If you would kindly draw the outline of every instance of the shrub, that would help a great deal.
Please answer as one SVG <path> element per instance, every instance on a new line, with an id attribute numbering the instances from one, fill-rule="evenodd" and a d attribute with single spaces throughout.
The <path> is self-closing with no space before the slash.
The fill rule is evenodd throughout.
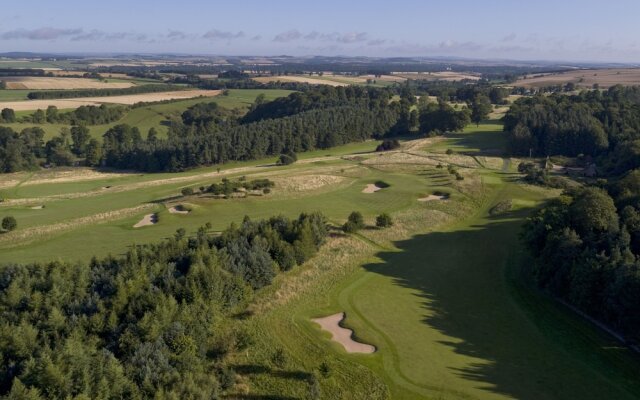
<path id="1" fill-rule="evenodd" d="M 460 174 L 456 172 L 455 174 L 456 178 L 456 180 L 460 181 L 464 180 L 464 177 Z"/>
<path id="2" fill-rule="evenodd" d="M 272 354 L 271 358 L 271 362 L 277 367 L 281 369 L 285 367 L 286 367 L 287 362 L 287 358 L 285 353 L 283 349 L 279 348 Z"/>
<path id="3" fill-rule="evenodd" d="M 194 194 L 194 190 L 192 188 L 188 187 L 181 189 L 182 196 L 190 196 Z"/>
<path id="4" fill-rule="evenodd" d="M 454 152 L 453 150 L 449 148 L 449 149 L 446 150 L 446 154 L 448 155 L 452 155 Z"/>
<path id="5" fill-rule="evenodd" d="M 384 228 L 389 227 L 393 225 L 393 223 L 392 219 L 390 215 L 386 213 L 382 213 L 376 217 L 376 226 L 380 228 Z"/>
<path id="6" fill-rule="evenodd" d="M 376 181 L 375 184 L 378 187 L 383 189 L 386 188 L 390 187 L 390 184 L 387 183 L 383 181 Z"/>
<path id="7" fill-rule="evenodd" d="M 352 222 L 348 221 L 342 226 L 342 230 L 346 233 L 354 233 L 358 231 L 358 227 Z"/>
<path id="8" fill-rule="evenodd" d="M 3 218 L 1 226 L 6 231 L 12 231 L 16 229 L 17 227 L 17 223 L 16 219 L 12 216 L 8 216 Z"/>
<path id="9" fill-rule="evenodd" d="M 512 200 L 503 200 L 498 203 L 489 210 L 489 214 L 493 216 L 502 214 L 512 209 Z"/>
<path id="10" fill-rule="evenodd" d="M 319 368 L 318 368 L 321 375 L 325 378 L 329 378 L 331 374 L 331 369 L 328 363 L 325 361 L 320 364 Z"/>
<path id="11" fill-rule="evenodd" d="M 353 223 L 359 229 L 363 228 L 365 226 L 364 221 L 364 219 L 361 213 L 357 211 L 353 211 L 350 215 L 349 214 L 348 221 Z"/>
<path id="12" fill-rule="evenodd" d="M 277 165 L 289 165 L 295 163 L 296 160 L 289 155 L 285 154 L 281 154 L 277 161 Z"/>
<path id="13" fill-rule="evenodd" d="M 383 141 L 383 143 L 377 146 L 376 151 L 377 152 L 387 151 L 395 149 L 401 146 L 398 140 L 392 139 L 394 140 L 387 139 Z"/>

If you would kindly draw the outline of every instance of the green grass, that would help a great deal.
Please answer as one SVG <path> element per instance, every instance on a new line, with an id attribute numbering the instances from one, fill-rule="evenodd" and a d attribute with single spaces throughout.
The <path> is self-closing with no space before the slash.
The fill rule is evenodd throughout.
<path id="1" fill-rule="evenodd" d="M 34 90 L 18 90 L 0 89 L 0 101 L 10 101 L 27 100 L 27 94 Z"/>
<path id="2" fill-rule="evenodd" d="M 236 175 L 290 178 L 309 173 L 343 175 L 345 181 L 308 193 L 278 193 L 278 186 L 268 197 L 231 200 L 207 200 L 196 197 L 180 200 L 193 207 L 190 215 L 170 215 L 160 203 L 156 208 L 161 221 L 156 225 L 139 229 L 131 228 L 145 213 L 94 225 L 81 226 L 14 247 L 0 246 L 2 261 L 85 260 L 94 255 L 119 254 L 131 244 L 159 241 L 184 226 L 189 234 L 208 221 L 218 231 L 248 215 L 255 218 L 320 210 L 337 226 L 354 210 L 361 211 L 369 224 L 381 212 L 390 212 L 397 224 L 388 230 L 366 229 L 353 236 L 333 238 L 310 264 L 278 277 L 275 285 L 257 294 L 253 316 L 239 323 L 252 334 L 256 344 L 230 361 L 252 388 L 251 396 L 302 398 L 307 395 L 305 377 L 323 362 L 330 364 L 331 377 L 319 379 L 324 398 L 357 399 L 391 398 L 396 399 L 632 399 L 640 397 L 637 358 L 578 317 L 532 289 L 521 269 L 528 261 L 517 239 L 524 217 L 556 192 L 528 189 L 513 181 L 514 175 L 479 169 L 469 173 L 464 182 L 441 181 L 442 172 L 431 167 L 415 172 L 367 167 L 351 161 L 327 157 L 312 163 L 298 163 L 285 167 L 263 167 L 274 159 L 225 165 L 221 168 L 253 167 Z M 110 210 L 117 210 L 177 195 L 183 186 L 197 187 L 219 179 L 199 178 L 189 183 L 171 183 L 121 192 L 47 203 L 43 211 L 23 207 L 0 207 L 0 214 L 14 213 L 22 229 L 57 223 Z M 0 198 L 34 197 L 97 190 L 106 185 L 125 185 L 216 171 L 216 166 L 177 174 L 132 174 L 120 178 L 62 184 L 21 185 L 0 191 Z M 504 144 L 496 124 L 485 124 L 437 142 L 428 149 L 443 153 L 450 147 L 461 153 L 488 154 L 502 151 Z M 358 340 L 376 345 L 378 351 L 371 355 L 348 355 L 309 319 L 341 311 L 347 312 L 346 325 L 353 329 Z M 376 143 L 366 142 L 298 155 L 300 160 L 372 151 Z M 418 203 L 417 197 L 442 189 L 453 194 L 447 202 Z M 285 370 L 271 370 L 269 356 L 281 346 L 288 358 Z M 488 212 L 496 203 L 512 199 L 513 210 L 492 218 Z M 361 193 L 366 184 L 382 180 L 391 186 L 374 194 Z M 16 175 L 20 180 L 37 179 L 37 173 Z M 474 184 L 473 174 L 480 174 L 482 181 Z M 464 188 L 463 184 L 473 185 L 480 193 Z M 241 104 L 241 98 L 229 99 Z"/>
<path id="3" fill-rule="evenodd" d="M 241 362 L 261 362 L 274 347 L 284 347 L 292 359 L 290 369 L 315 370 L 323 360 L 333 366 L 333 377 L 320 381 L 328 398 L 461 399 L 634 399 L 640 396 L 637 357 L 578 317 L 532 289 L 521 273 L 522 264 L 528 262 L 518 241 L 518 233 L 524 217 L 547 197 L 543 192 L 526 190 L 499 173 L 486 173 L 483 202 L 471 201 L 475 210 L 456 222 L 434 227 L 425 222 L 422 232 L 397 242 L 367 242 L 370 249 L 349 259 L 355 266 L 339 258 L 337 254 L 326 255 L 341 260 L 339 266 L 318 262 L 325 274 L 339 274 L 338 270 L 348 270 L 338 279 L 319 279 L 301 297 L 258 318 L 252 327 L 260 338 L 259 349 Z M 374 355 L 348 355 L 309 319 L 340 311 L 347 312 L 346 325 L 352 328 L 359 340 L 376 345 L 378 350 Z M 252 378 L 261 395 L 304 396 L 304 391 L 292 389 L 289 383 L 267 373 Z M 477 132 L 478 138 L 463 137 L 464 143 L 472 143 L 471 152 L 495 147 L 496 143 L 488 128 Z M 487 210 L 503 199 L 514 199 L 515 210 L 498 217 L 490 217 Z M 471 200 L 458 197 L 461 210 Z M 459 145 L 460 138 L 453 138 L 446 146 Z M 379 390 L 380 381 L 385 383 L 390 393 Z"/>
<path id="4" fill-rule="evenodd" d="M 503 133 L 501 124 L 496 121 L 489 121 L 480 124 L 479 126 L 471 125 L 464 129 L 464 131 L 459 133 L 451 133 L 446 135 L 447 140 L 441 141 L 436 141 L 427 147 L 426 150 L 432 152 L 445 152 L 448 148 L 459 153 L 470 154 L 502 156 L 506 145 L 506 139 Z"/>

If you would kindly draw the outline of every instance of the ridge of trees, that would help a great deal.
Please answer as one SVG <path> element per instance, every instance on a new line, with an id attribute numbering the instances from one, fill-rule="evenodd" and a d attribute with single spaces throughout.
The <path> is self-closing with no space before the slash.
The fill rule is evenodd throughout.
<path id="1" fill-rule="evenodd" d="M 261 221 L 246 219 L 239 225 L 233 224 L 220 235 L 208 234 L 209 225 L 201 228 L 189 238 L 181 228 L 174 236 L 159 243 L 132 247 L 124 256 L 93 259 L 87 263 L 56 262 L 0 266 L 0 367 L 0 397 L 37 399 L 70 398 L 216 398 L 234 383 L 233 371 L 228 364 L 229 356 L 250 346 L 253 340 L 233 315 L 243 312 L 256 291 L 270 284 L 277 273 L 289 270 L 313 257 L 328 236 L 325 216 L 316 213 L 301 215 L 295 219 L 276 217 Z"/>
<path id="2" fill-rule="evenodd" d="M 28 98 L 33 100 L 38 99 L 58 99 L 84 97 L 97 97 L 114 96 L 162 92 L 183 90 L 188 89 L 183 86 L 162 84 L 149 84 L 145 85 L 134 86 L 127 88 L 86 89 L 70 90 L 48 90 L 29 92 L 27 96 Z"/>
<path id="3" fill-rule="evenodd" d="M 570 96 L 562 95 L 540 96 L 522 98 L 515 102 L 504 118 L 504 129 L 508 137 L 510 149 L 514 154 L 527 155 L 532 154 L 538 156 L 555 155 L 576 156 L 581 155 L 600 157 L 610 172 L 619 174 L 631 169 L 640 167 L 640 87 L 628 87 L 616 86 L 604 91 L 590 91 Z"/>

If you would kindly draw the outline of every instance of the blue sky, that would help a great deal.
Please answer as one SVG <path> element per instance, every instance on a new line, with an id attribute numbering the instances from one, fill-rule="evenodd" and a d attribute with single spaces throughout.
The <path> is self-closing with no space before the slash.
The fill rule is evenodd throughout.
<path id="1" fill-rule="evenodd" d="M 0 15 L 0 51 L 99 52 L 162 52 L 230 55 L 351 55 L 374 56 L 452 56 L 474 58 L 503 58 L 529 60 L 606 61 L 640 62 L 640 0 L 540 0 L 528 2 L 515 0 L 457 0 L 449 1 L 413 0 L 377 1 L 320 0 L 312 1 L 239 0 L 235 1 L 151 0 L 54 1 L 22 0 L 5 4 Z"/>

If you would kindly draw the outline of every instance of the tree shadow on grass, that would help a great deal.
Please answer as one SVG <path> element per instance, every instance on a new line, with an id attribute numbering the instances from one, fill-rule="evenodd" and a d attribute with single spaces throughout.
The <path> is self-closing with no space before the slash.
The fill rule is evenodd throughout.
<path id="1" fill-rule="evenodd" d="M 313 374 L 312 373 L 300 370 L 287 370 L 273 369 L 267 366 L 255 364 L 242 364 L 231 366 L 235 371 L 243 375 L 251 375 L 268 374 L 274 377 L 293 380 L 304 381 L 306 382 Z"/>
<path id="2" fill-rule="evenodd" d="M 423 344 L 425 350 L 432 347 L 445 346 L 456 352 L 457 365 L 448 361 L 444 364 L 450 373 L 469 382 L 468 389 L 450 388 L 452 396 L 455 390 L 471 391 L 473 396 L 483 392 L 527 400 L 576 398 L 574 399 L 632 398 L 576 358 L 568 357 L 564 345 L 571 342 L 575 333 L 567 323 L 562 322 L 562 327 L 544 326 L 516 299 L 514 281 L 507 277 L 507 267 L 516 268 L 516 254 L 520 254 L 518 238 L 523 217 L 530 213 L 530 209 L 509 212 L 480 221 L 475 225 L 450 232 L 438 232 L 416 236 L 409 240 L 396 243 L 401 252 L 383 252 L 377 255 L 383 262 L 364 266 L 367 270 L 393 279 L 394 284 L 407 288 L 421 298 L 422 322 L 430 329 L 436 330 L 448 339 Z M 570 337 L 561 344 L 545 331 L 562 329 L 561 335 Z M 411 366 L 408 362 L 401 372 L 412 375 Z M 436 354 L 446 356 L 442 351 L 428 351 L 429 356 Z M 460 355 L 468 357 L 465 365 L 460 363 Z M 433 385 L 439 382 L 415 382 L 426 385 Z M 398 348 L 404 343 L 395 343 Z"/>

